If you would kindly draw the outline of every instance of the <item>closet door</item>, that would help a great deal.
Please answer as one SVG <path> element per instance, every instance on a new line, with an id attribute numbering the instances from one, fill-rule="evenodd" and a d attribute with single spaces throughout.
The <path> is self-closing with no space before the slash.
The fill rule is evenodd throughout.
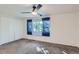
<path id="1" fill-rule="evenodd" d="M 22 38 L 23 32 L 23 25 L 22 27 L 23 23 L 22 24 L 23 21 L 18 19 L 18 20 L 15 21 L 15 33 L 14 31 L 15 35 L 14 33 L 15 39 L 16 40 L 17 40 L 21 38 Z"/>
<path id="2" fill-rule="evenodd" d="M 0 44 L 2 44 L 16 40 L 15 39 L 14 33 L 15 35 L 14 31 L 15 32 L 14 26 L 15 27 L 14 23 L 15 25 L 15 23 L 13 19 L 5 18 L 1 18 L 0 23 Z"/>
<path id="3" fill-rule="evenodd" d="M 0 44 L 1 44 L 5 43 L 9 41 L 9 20 L 4 18 L 1 18 L 0 27 L 1 25 L 0 29 L 1 27 L 0 32 L 1 36 L 0 34 L 1 37 L 0 38 Z"/>
<path id="4" fill-rule="evenodd" d="M 23 25 L 22 20 L 16 19 L 5 18 L 1 18 L 0 21 L 0 44 L 2 44 L 13 41 L 17 40 L 21 38 L 22 38 L 23 32 L 23 27 L 22 29 Z"/>
<path id="5" fill-rule="evenodd" d="M 22 38 L 22 28 L 23 30 L 22 25 L 22 21 L 18 19 L 10 19 L 9 22 L 9 41 L 13 41 L 18 40 L 21 38 Z"/>
<path id="6" fill-rule="evenodd" d="M 16 40 L 15 39 L 15 20 L 13 19 L 9 19 L 9 42 L 12 41 Z"/>

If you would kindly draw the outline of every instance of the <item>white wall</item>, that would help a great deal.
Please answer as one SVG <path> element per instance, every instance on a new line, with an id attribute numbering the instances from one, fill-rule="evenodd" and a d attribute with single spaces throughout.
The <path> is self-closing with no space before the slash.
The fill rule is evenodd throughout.
<path id="1" fill-rule="evenodd" d="M 51 42 L 51 43 L 64 44 L 64 45 L 71 45 L 71 46 L 76 46 L 79 47 L 79 40 L 77 35 L 78 33 L 77 33 L 77 29 L 79 29 L 79 28 L 77 28 L 77 21 L 79 22 L 79 12 L 74 12 L 74 13 L 64 13 L 64 14 L 57 14 L 57 15 L 52 15 L 52 16 L 50 16 L 51 17 L 51 25 L 50 24 L 51 36 L 50 37 L 45 37 L 45 36 L 35 36 L 35 35 L 28 35 L 26 34 L 26 30 L 25 29 L 26 29 L 26 26 L 25 26 L 25 29 L 24 30 L 25 32 L 24 33 L 25 34 L 24 37 L 29 39 L 33 39 L 33 40 L 39 40 L 39 41 Z M 26 25 L 26 22 L 25 22 L 25 25 Z M 26 21 L 26 18 L 25 21 Z M 78 25 L 79 25 L 79 24 Z M 79 26 L 78 26 L 79 27 Z M 79 32 L 79 31 L 78 32 Z"/>
<path id="2" fill-rule="evenodd" d="M 20 38 L 22 38 L 22 31 L 23 33 L 22 28 L 23 30 L 22 26 L 23 28 L 22 24 L 23 26 L 22 20 L 12 18 L 6 17 L 0 17 L 0 44 L 3 44 L 11 41 L 18 40 Z"/>
<path id="3" fill-rule="evenodd" d="M 69 13 L 65 14 L 55 15 L 51 18 L 54 19 L 54 27 L 53 25 L 54 29 L 54 34 L 55 32 L 54 38 L 56 43 L 62 44 L 75 46 L 79 46 L 79 45 L 77 45 L 79 40 L 76 38 L 76 26 L 75 28 L 76 24 L 76 19 L 77 21 L 76 17 L 76 13 Z"/>

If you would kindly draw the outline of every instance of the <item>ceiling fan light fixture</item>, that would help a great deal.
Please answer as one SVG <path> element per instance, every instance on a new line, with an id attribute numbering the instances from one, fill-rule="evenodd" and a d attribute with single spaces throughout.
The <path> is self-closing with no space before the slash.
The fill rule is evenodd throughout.
<path id="1" fill-rule="evenodd" d="M 32 12 L 32 15 L 37 15 L 37 12 Z"/>

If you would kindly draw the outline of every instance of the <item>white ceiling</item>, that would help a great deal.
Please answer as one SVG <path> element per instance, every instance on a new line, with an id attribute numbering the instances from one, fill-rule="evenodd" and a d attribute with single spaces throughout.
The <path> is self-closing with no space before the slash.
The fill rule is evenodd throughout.
<path id="1" fill-rule="evenodd" d="M 53 4 L 51 5 L 50 3 L 49 5 L 45 5 L 43 6 L 43 10 L 52 15 L 55 14 L 67 13 L 71 12 L 75 12 L 79 11 L 79 4 Z"/>
<path id="2" fill-rule="evenodd" d="M 29 11 L 27 12 L 32 11 L 32 4 L 0 4 L 0 16 L 4 16 L 17 17 L 29 17 L 34 16 L 30 13 L 31 14 L 21 14 L 22 11 Z M 79 4 L 65 4 L 67 5 L 63 4 L 43 4 L 43 6 L 39 11 L 39 12 L 43 12 L 44 14 L 51 15 L 63 13 L 74 12 L 75 12 L 79 11 Z"/>

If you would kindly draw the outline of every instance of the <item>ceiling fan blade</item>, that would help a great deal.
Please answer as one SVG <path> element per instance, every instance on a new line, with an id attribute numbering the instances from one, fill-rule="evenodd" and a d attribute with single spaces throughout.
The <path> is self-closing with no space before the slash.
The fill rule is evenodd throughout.
<path id="1" fill-rule="evenodd" d="M 41 4 L 37 4 L 36 6 L 34 3 L 32 12 L 36 11 L 34 10 L 38 10 L 43 6 Z"/>
<path id="2" fill-rule="evenodd" d="M 39 4 L 37 6 L 37 10 L 39 10 L 42 6 L 43 5 Z"/>
<path id="3" fill-rule="evenodd" d="M 38 13 L 36 13 L 40 16 L 44 16 L 42 14 Z"/>
<path id="4" fill-rule="evenodd" d="M 30 12 L 20 12 L 23 14 L 28 13 L 32 13 Z"/>
<path id="5" fill-rule="evenodd" d="M 33 8 L 32 12 L 34 12 L 36 8 L 35 4 L 34 6 L 33 4 Z"/>

